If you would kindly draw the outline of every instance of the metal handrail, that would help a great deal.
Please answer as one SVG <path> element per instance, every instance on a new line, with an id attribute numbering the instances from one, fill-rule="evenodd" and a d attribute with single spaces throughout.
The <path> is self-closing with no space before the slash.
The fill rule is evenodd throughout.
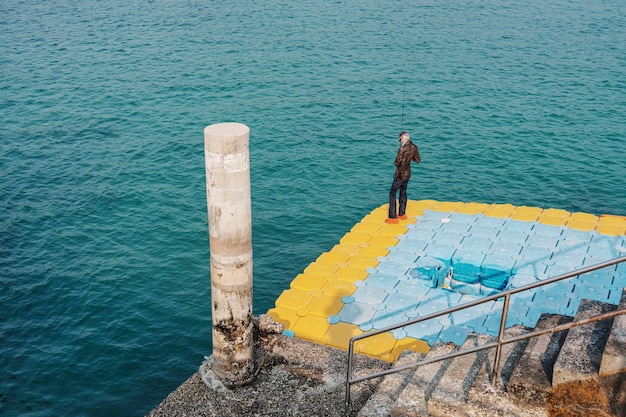
<path id="1" fill-rule="evenodd" d="M 526 291 L 613 265 L 626 261 L 626 256 L 593 265 L 520 287 L 511 289 L 506 291 L 427 315 L 352 337 L 349 342 L 345 403 L 345 414 L 348 414 L 350 403 L 350 389 L 353 384 L 375 378 L 440 361 L 496 347 L 492 379 L 493 385 L 497 379 L 502 346 L 511 343 L 548 333 L 556 332 L 590 323 L 615 317 L 622 314 L 626 314 L 626 309 L 617 310 L 590 318 L 564 324 L 549 329 L 536 331 L 505 339 L 504 333 L 511 295 Z M 385 370 L 352 379 L 353 367 L 354 344 L 360 340 L 434 318 L 503 298 L 504 299 L 498 336 L 497 341 L 476 347 L 470 348 L 434 358 Z"/>

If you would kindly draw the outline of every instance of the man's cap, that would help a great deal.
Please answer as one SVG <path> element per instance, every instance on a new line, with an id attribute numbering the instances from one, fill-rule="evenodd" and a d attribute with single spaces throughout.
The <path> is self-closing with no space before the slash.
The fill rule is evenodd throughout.
<path id="1" fill-rule="evenodd" d="M 399 135 L 399 137 L 401 137 L 406 134 L 408 134 L 408 131 L 401 131 Z"/>

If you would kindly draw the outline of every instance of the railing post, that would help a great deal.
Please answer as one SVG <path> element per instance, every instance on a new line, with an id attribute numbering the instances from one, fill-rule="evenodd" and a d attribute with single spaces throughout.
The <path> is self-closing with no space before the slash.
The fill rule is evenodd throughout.
<path id="1" fill-rule="evenodd" d="M 503 305 L 502 314 L 499 330 L 494 363 L 494 367 L 492 373 L 492 386 L 496 385 L 501 354 L 502 348 L 502 342 L 504 335 L 510 300 L 510 294 L 506 293 L 504 297 L 504 301 Z"/>
<path id="2" fill-rule="evenodd" d="M 351 339 L 349 342 L 348 351 L 347 375 L 346 383 L 345 406 L 344 412 L 345 416 L 348 416 L 350 407 L 351 397 L 351 392 L 352 366 L 353 368 L 352 362 L 354 346 L 354 340 Z"/>

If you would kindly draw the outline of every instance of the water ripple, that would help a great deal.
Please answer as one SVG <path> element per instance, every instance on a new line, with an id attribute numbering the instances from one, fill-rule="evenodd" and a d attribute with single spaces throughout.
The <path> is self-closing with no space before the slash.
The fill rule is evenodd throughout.
<path id="1" fill-rule="evenodd" d="M 390 183 L 400 127 L 410 130 L 424 158 L 409 186 L 410 197 L 551 207 L 594 213 L 623 213 L 626 202 L 624 121 L 626 117 L 626 5 L 620 1 L 477 1 L 409 3 L 383 0 L 368 2 L 252 2 L 242 9 L 227 2 L 82 2 L 6 1 L 0 5 L 0 196 L 0 319 L 1 355 L 0 412 L 4 415 L 143 415 L 196 370 L 204 355 L 211 352 L 210 281 L 202 132 L 207 124 L 236 120 L 251 127 L 255 313 L 265 313 L 288 283 L 322 252 L 329 250 L 356 221 L 385 201 Z"/>

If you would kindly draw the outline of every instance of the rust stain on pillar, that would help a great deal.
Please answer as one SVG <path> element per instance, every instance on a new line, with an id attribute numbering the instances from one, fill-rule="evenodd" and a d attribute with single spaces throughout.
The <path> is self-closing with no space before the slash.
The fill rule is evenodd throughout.
<path id="1" fill-rule="evenodd" d="M 252 249 L 249 144 L 249 127 L 239 123 L 222 123 L 207 126 L 204 131 L 206 183 L 210 244 L 213 358 L 212 369 L 218 379 L 228 387 L 245 384 L 252 378 L 254 367 L 253 352 L 252 277 Z"/>

